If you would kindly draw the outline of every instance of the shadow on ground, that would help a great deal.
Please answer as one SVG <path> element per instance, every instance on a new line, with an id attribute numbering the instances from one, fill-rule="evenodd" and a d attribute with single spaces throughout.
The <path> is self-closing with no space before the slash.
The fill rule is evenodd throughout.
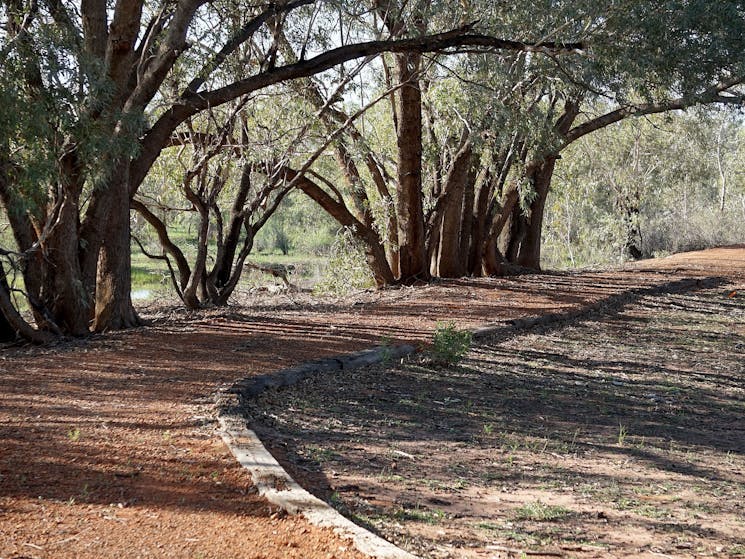
<path id="1" fill-rule="evenodd" d="M 544 321 L 534 321 L 528 330 L 504 325 L 478 344 L 458 367 L 437 367 L 422 358 L 394 366 L 323 377 L 278 393 L 263 395 L 247 409 L 260 432 L 296 475 L 306 479 L 344 511 L 429 557 L 439 548 L 459 555 L 495 540 L 513 546 L 522 541 L 538 549 L 566 544 L 582 531 L 584 539 L 617 551 L 615 556 L 655 549 L 664 552 L 681 548 L 681 537 L 698 549 L 736 551 L 743 542 L 742 502 L 745 497 L 745 328 L 745 304 L 714 280 L 672 285 L 672 295 L 660 289 L 641 289 Z M 567 510 L 560 526 L 552 525 L 552 537 L 539 537 L 546 523 L 515 520 L 516 510 L 530 501 L 554 501 Z M 498 526 L 487 534 L 478 525 Z M 506 495 L 520 495 L 513 503 Z"/>

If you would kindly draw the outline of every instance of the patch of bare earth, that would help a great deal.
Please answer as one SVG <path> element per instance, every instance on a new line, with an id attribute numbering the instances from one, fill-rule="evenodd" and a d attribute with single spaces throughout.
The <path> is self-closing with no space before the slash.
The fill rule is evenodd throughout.
<path id="1" fill-rule="evenodd" d="M 319 299 L 290 294 L 244 301 L 241 306 L 196 313 L 158 307 L 142 310 L 152 324 L 137 330 L 66 342 L 47 348 L 0 348 L 0 558 L 196 557 L 303 558 L 359 557 L 346 541 L 299 518 L 284 516 L 257 496 L 249 475 L 239 468 L 215 432 L 213 393 L 221 386 L 247 376 L 266 373 L 310 359 L 362 349 L 386 340 L 425 343 L 438 321 L 454 321 L 463 328 L 530 315 L 576 309 L 640 287 L 662 284 L 690 274 L 690 262 L 662 272 L 653 269 L 480 280 L 455 280 L 418 288 L 359 293 L 343 299 Z M 407 471 L 411 459 L 401 454 L 394 469 L 386 444 L 381 453 L 381 469 Z M 458 484 L 459 475 L 424 471 L 425 462 L 416 462 L 422 478 Z M 381 503 L 399 498 L 390 486 L 376 497 Z M 403 390 L 390 383 L 390 396 L 397 403 Z M 468 503 L 448 490 L 442 501 Z M 693 273 L 703 277 L 720 273 L 709 266 Z M 471 445 L 473 435 L 464 424 L 462 444 Z M 629 422 L 628 444 L 640 435 Z M 452 393 L 444 404 L 446 411 L 460 396 Z M 476 491 L 477 483 L 468 483 L 457 491 Z M 403 445 L 394 449 L 422 459 Z M 734 449 L 729 456 L 739 465 L 740 453 Z M 442 450 L 454 445 L 441 435 Z M 519 493 L 505 492 L 503 498 L 519 499 Z M 497 443 L 486 437 L 484 445 L 496 448 Z M 388 373 L 377 382 L 387 388 Z M 369 428 L 358 433 L 361 440 L 370 434 Z M 351 378 L 339 385 L 353 387 Z M 457 422 L 446 429 L 461 429 Z"/>
<path id="2" fill-rule="evenodd" d="M 591 312 L 575 322 L 544 325 L 479 343 L 459 366 L 441 368 L 422 356 L 399 363 L 317 377 L 289 389 L 271 392 L 246 405 L 254 427 L 291 472 L 348 516 L 425 558 L 468 558 L 542 556 L 577 557 L 745 557 L 745 285 L 735 265 L 730 280 L 714 288 L 640 296 L 616 308 Z"/>

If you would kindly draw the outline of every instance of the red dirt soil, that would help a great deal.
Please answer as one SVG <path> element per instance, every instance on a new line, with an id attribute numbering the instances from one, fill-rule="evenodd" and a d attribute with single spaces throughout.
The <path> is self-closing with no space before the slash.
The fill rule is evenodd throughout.
<path id="1" fill-rule="evenodd" d="M 72 558 L 112 557 L 329 558 L 361 557 L 350 543 L 299 518 L 285 515 L 257 496 L 249 475 L 237 465 L 215 432 L 213 397 L 216 388 L 240 378 L 279 369 L 305 360 L 362 349 L 386 340 L 426 343 L 437 323 L 452 321 L 463 327 L 576 308 L 634 288 L 656 285 L 684 277 L 726 276 L 736 282 L 745 281 L 745 245 L 643 262 L 616 271 L 443 281 L 423 287 L 360 293 L 343 301 L 324 301 L 293 295 L 282 295 L 223 310 L 192 313 L 173 309 L 167 318 L 159 308 L 151 326 L 42 348 L 5 348 L 0 351 L 0 559 L 41 557 Z"/>

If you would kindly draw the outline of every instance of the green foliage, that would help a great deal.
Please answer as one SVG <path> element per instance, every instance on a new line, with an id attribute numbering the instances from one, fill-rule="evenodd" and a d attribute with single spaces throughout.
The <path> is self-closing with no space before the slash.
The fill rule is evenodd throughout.
<path id="1" fill-rule="evenodd" d="M 367 265 L 363 248 L 353 235 L 353 231 L 346 228 L 339 231 L 329 253 L 329 259 L 327 268 L 321 280 L 315 287 L 316 292 L 321 293 L 343 294 L 354 290 L 374 287 L 375 281 Z"/>
<path id="2" fill-rule="evenodd" d="M 437 509 L 431 510 L 417 506 L 416 508 L 398 508 L 393 514 L 393 518 L 402 522 L 411 521 L 420 522 L 433 525 L 442 521 L 445 517 L 444 511 Z"/>
<path id="3" fill-rule="evenodd" d="M 745 175 L 742 119 L 740 115 L 723 110 L 700 110 L 690 112 L 625 121 L 581 139 L 564 152 L 553 181 L 553 190 L 547 206 L 544 234 L 544 261 L 550 267 L 600 265 L 629 259 L 626 249 L 627 241 L 634 240 L 644 257 L 745 242 Z"/>
<path id="4" fill-rule="evenodd" d="M 46 187 L 61 180 L 63 155 L 74 150 L 79 173 L 86 178 L 86 188 L 95 188 L 109 179 L 118 158 L 134 156 L 138 148 L 137 139 L 144 125 L 140 114 L 125 115 L 109 107 L 115 92 L 105 69 L 85 52 L 73 28 L 53 18 L 41 16 L 34 18 L 28 31 L 3 46 L 3 63 L 0 67 L 0 144 L 8 151 L 17 203 L 23 206 L 16 210 L 37 212 L 46 202 Z M 112 133 L 118 122 L 118 133 Z"/>
<path id="5" fill-rule="evenodd" d="M 438 324 L 433 336 L 431 352 L 435 362 L 445 365 L 454 365 L 460 362 L 465 356 L 470 348 L 472 337 L 471 332 L 464 330 L 457 330 L 455 324 L 451 322 L 447 324 Z"/>
<path id="6" fill-rule="evenodd" d="M 526 212 L 537 193 L 522 169 L 560 145 L 554 125 L 567 100 L 606 112 L 628 102 L 700 93 L 723 79 L 744 74 L 743 2 L 594 0 L 515 2 L 442 0 L 428 3 L 401 3 L 398 18 L 411 35 L 448 30 L 476 20 L 475 32 L 524 41 L 583 41 L 585 52 L 548 56 L 533 52 L 471 52 L 427 56 L 421 82 L 425 99 L 424 202 L 427 210 L 434 208 L 465 129 L 469 131 L 475 158 L 495 156 L 491 171 L 513 168 L 509 177 L 520 184 L 520 207 Z M 178 60 L 152 101 L 121 103 L 105 62 L 93 60 L 80 33 L 86 11 L 63 4 L 33 3 L 27 29 L 15 36 L 13 29 L 24 17 L 25 1 L 0 4 L 0 108 L 0 167 L 11 169 L 12 200 L 3 211 L 32 213 L 37 230 L 45 230 L 46 207 L 67 180 L 81 186 L 79 214 L 84 217 L 92 192 L 103 193 L 115 169 L 137 155 L 142 132 L 169 108 L 196 76 L 201 94 L 221 89 L 221 101 L 228 101 L 231 82 L 253 83 L 266 67 L 290 63 L 284 48 L 272 43 L 272 31 L 264 26 L 220 63 L 214 62 L 235 32 L 257 17 L 257 7 L 222 0 L 204 4 L 195 19 L 186 22 L 189 47 L 170 54 Z M 651 183 L 658 198 L 681 196 L 668 186 L 676 170 L 660 157 L 638 157 L 634 165 L 622 164 L 628 138 L 622 138 L 607 156 L 633 172 L 594 173 L 596 167 L 579 162 L 567 175 L 583 182 L 561 186 L 548 235 L 559 257 L 574 263 L 619 257 L 638 228 L 644 233 L 638 241 L 646 253 L 729 240 L 727 232 L 739 230 L 734 194 L 719 214 L 707 210 L 704 183 L 713 176 L 710 167 L 687 165 L 683 209 L 667 213 L 639 183 Z M 234 151 L 205 167 L 203 177 L 225 174 L 227 187 L 209 200 L 213 247 L 218 223 L 227 221 L 239 160 L 255 162 L 278 161 L 296 169 L 329 137 L 316 108 L 287 84 L 278 83 L 264 88 L 247 99 L 229 139 L 244 152 L 237 158 Z M 339 137 L 358 163 L 369 153 L 379 162 L 381 182 L 375 185 L 366 164 L 357 164 L 367 195 L 351 213 L 358 216 L 369 209 L 383 242 L 393 241 L 391 213 L 396 199 L 396 124 L 385 101 L 356 122 L 362 139 Z M 308 59 L 343 43 L 381 37 L 378 17 L 371 17 L 367 3 L 312 3 L 282 17 L 289 44 Z M 185 169 L 194 164 L 195 149 L 165 149 L 139 194 L 174 231 L 194 231 L 197 215 L 179 192 Z M 255 240 L 258 249 L 320 253 L 334 242 L 328 219 L 290 196 Z M 350 241 L 336 239 L 329 273 L 339 276 L 321 288 L 334 291 L 372 285 L 359 248 Z M 389 87 L 390 77 L 376 60 L 323 107 L 352 112 Z M 315 162 L 311 171 L 328 178 L 323 185 L 338 204 L 350 203 L 343 170 L 325 155 Z M 199 133 L 213 132 L 235 100 L 192 116 L 184 127 Z M 318 79 L 321 95 L 330 95 L 349 78 L 354 62 L 325 71 Z M 279 193 L 256 197 L 246 208 L 247 230 L 261 221 L 257 208 L 271 208 Z M 138 35 L 156 49 L 169 45 L 153 26 L 151 37 L 143 27 Z M 618 217 L 619 208 L 642 196 L 633 216 Z M 719 158 L 720 169 L 744 158 Z M 139 84 L 146 66 L 132 74 L 130 82 Z M 183 252 L 193 254 L 193 240 L 184 238 Z M 146 2 L 144 14 L 158 13 L 156 3 Z M 506 145 L 520 152 L 507 164 Z M 682 236 L 674 230 L 680 222 L 687 224 Z M 148 231 L 136 221 L 135 235 Z M 170 11 L 162 22 L 167 32 Z M 577 244 L 594 247 L 583 252 Z M 614 185 L 605 195 L 598 190 Z"/>
<path id="7" fill-rule="evenodd" d="M 265 227 L 260 230 L 255 241 L 255 249 L 259 252 L 280 252 L 285 255 L 289 253 L 312 255 L 323 255 L 328 254 L 335 240 L 335 234 L 336 228 L 333 221 L 326 213 L 303 194 L 297 192 L 289 195 L 285 198 L 279 208 L 270 218 Z"/>
<path id="8" fill-rule="evenodd" d="M 742 75 L 743 23 L 741 1 L 711 3 L 705 0 L 660 2 L 622 2 L 606 9 L 607 16 L 593 44 L 593 71 L 614 90 L 628 100 L 632 93 L 647 98 L 657 97 L 671 90 L 686 94 L 703 91 L 715 82 L 733 75 Z"/>
<path id="9" fill-rule="evenodd" d="M 617 438 L 617 442 L 618 446 L 623 446 L 625 443 L 628 433 L 627 428 L 623 424 L 619 424 L 619 429 Z"/>

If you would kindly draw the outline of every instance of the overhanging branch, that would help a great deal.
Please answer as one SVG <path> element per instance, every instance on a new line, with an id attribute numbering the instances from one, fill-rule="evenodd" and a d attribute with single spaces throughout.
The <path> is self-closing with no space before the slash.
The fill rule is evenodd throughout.
<path id="1" fill-rule="evenodd" d="M 460 47 L 480 47 L 486 49 L 550 53 L 581 53 L 585 47 L 584 43 L 539 42 L 535 43 L 507 40 L 472 32 L 472 24 L 447 32 L 406 39 L 369 41 L 335 48 L 309 59 L 300 60 L 256 74 L 250 77 L 211 91 L 187 93 L 160 117 L 143 139 L 141 157 L 132 164 L 131 171 L 132 196 L 152 164 L 168 141 L 173 131 L 188 118 L 209 107 L 216 107 L 239 97 L 285 81 L 309 77 L 351 60 L 388 52 L 443 52 Z"/>
<path id="2" fill-rule="evenodd" d="M 744 97 L 739 95 L 731 97 L 721 95 L 727 90 L 743 83 L 743 76 L 738 76 L 722 82 L 699 94 L 688 95 L 665 101 L 625 106 L 578 125 L 567 132 L 562 148 L 588 134 L 629 117 L 655 114 L 675 110 L 682 110 L 698 104 L 715 103 L 737 103 L 742 104 Z M 730 101 L 730 99 L 737 99 L 737 101 Z"/>

